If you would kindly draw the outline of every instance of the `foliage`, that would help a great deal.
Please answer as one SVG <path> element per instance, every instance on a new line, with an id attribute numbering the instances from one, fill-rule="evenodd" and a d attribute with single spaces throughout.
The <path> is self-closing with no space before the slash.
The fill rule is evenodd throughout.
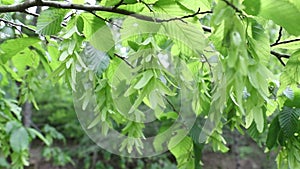
<path id="1" fill-rule="evenodd" d="M 169 0 L 148 0 L 140 1 L 130 0 L 96 1 L 94 6 L 85 5 L 82 0 L 67 4 L 56 1 L 30 1 L 14 8 L 12 1 L 2 0 L 0 8 L 0 27 L 1 31 L 0 58 L 1 93 L 0 98 L 0 167 L 22 168 L 28 164 L 29 143 L 37 136 L 48 145 L 53 144 L 53 139 L 64 138 L 53 128 L 45 124 L 43 135 L 36 130 L 22 125 L 21 105 L 26 102 L 32 103 L 39 113 L 51 114 L 48 119 L 61 119 L 56 123 L 71 123 L 67 119 L 72 108 L 54 102 L 57 107 L 63 107 L 67 110 L 56 113 L 53 107 L 46 111 L 44 106 L 38 111 L 41 98 L 35 94 L 46 89 L 49 81 L 60 85 L 64 83 L 75 93 L 83 89 L 84 93 L 76 103 L 83 110 L 87 110 L 96 101 L 95 114 L 85 129 L 93 130 L 101 124 L 101 131 L 104 135 L 113 129 L 129 137 L 121 143 L 119 149 L 124 150 L 129 154 L 135 152 L 142 154 L 144 149 L 143 139 L 152 134 L 160 134 L 170 128 L 174 122 L 185 115 L 180 115 L 182 90 L 189 89 L 194 92 L 189 94 L 191 110 L 196 118 L 195 124 L 190 127 L 191 131 L 182 138 L 182 130 L 177 130 L 166 145 L 162 145 L 165 138 L 157 137 L 153 146 L 157 151 L 166 146 L 176 158 L 178 168 L 201 168 L 201 152 L 205 144 L 210 144 L 215 151 L 228 152 L 222 129 L 227 126 L 232 130 L 236 129 L 241 133 L 247 133 L 268 151 L 278 152 L 277 160 L 278 168 L 299 168 L 300 160 L 300 111 L 299 107 L 300 63 L 300 28 L 298 24 L 300 13 L 300 3 L 295 0 Z M 70 157 L 54 147 L 46 147 L 43 154 L 49 159 L 53 158 L 59 166 L 72 161 Z M 141 122 L 148 119 L 142 110 L 146 108 L 151 110 L 152 116 L 161 124 L 152 128 Z M 39 15 L 24 13 L 23 17 L 15 15 L 32 6 L 48 6 Z M 80 89 L 80 82 L 91 82 Z M 24 17 L 30 19 L 32 23 L 24 22 Z M 49 90 L 45 96 L 54 97 Z M 6 160 L 11 159 L 10 164 Z"/>

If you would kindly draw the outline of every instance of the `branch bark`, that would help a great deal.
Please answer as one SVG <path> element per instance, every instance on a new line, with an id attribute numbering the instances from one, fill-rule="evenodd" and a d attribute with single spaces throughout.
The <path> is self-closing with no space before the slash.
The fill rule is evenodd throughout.
<path id="1" fill-rule="evenodd" d="M 126 15 L 139 19 L 152 22 L 158 22 L 158 23 L 184 19 L 189 17 L 193 17 L 199 14 L 202 14 L 211 13 L 211 11 L 200 12 L 200 11 L 196 12 L 195 14 L 184 16 L 180 18 L 166 19 L 154 18 L 150 16 L 140 14 L 130 11 L 113 7 L 107 7 L 96 5 L 85 5 L 62 2 L 35 0 L 29 0 L 27 1 L 19 4 L 9 5 L 0 6 L 0 13 L 15 12 L 23 12 L 27 9 L 31 7 L 40 6 L 50 7 L 64 9 L 71 9 L 87 11 L 87 12 L 102 11 L 114 13 L 119 14 Z"/>

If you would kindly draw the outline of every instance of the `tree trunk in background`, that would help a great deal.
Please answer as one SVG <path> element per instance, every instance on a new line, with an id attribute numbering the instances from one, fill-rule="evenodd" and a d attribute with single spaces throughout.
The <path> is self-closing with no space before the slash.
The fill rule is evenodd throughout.
<path id="1" fill-rule="evenodd" d="M 25 127 L 30 127 L 31 123 L 32 111 L 32 103 L 31 103 L 28 101 L 26 101 L 22 106 L 22 107 L 23 123 Z"/>

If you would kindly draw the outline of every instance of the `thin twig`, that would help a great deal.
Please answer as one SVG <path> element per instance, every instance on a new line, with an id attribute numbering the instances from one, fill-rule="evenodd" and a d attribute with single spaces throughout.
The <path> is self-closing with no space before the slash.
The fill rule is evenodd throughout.
<path id="1" fill-rule="evenodd" d="M 276 57 L 284 67 L 285 65 L 285 64 L 282 59 L 283 58 L 288 58 L 291 56 L 287 55 L 278 53 L 274 51 L 271 51 L 270 53 L 275 56 L 276 56 Z"/>
<path id="2" fill-rule="evenodd" d="M 28 26 L 21 23 L 19 24 L 20 23 L 16 23 L 0 18 L 0 22 L 1 21 L 7 24 L 12 26 L 13 27 L 18 31 L 21 33 L 24 33 L 17 28 L 18 26 L 26 29 L 35 33 L 37 33 L 35 32 L 37 31 L 32 28 L 28 27 Z M 63 39 L 59 37 L 52 35 L 49 36 L 53 39 L 54 39 L 62 41 Z"/>
<path id="3" fill-rule="evenodd" d="M 35 30 L 23 24 L 18 24 L 4 19 L 0 18 L 0 22 L 1 21 L 9 25 L 11 25 L 11 26 L 16 28 L 16 30 L 18 26 L 29 30 L 33 32 L 35 32 Z"/>
<path id="4" fill-rule="evenodd" d="M 280 27 L 277 40 L 276 40 L 275 44 L 279 43 L 280 39 L 281 40 L 283 28 L 281 27 Z M 271 46 L 272 46 L 272 45 L 271 44 Z"/>
<path id="5" fill-rule="evenodd" d="M 150 4 L 145 3 L 143 0 L 139 1 L 146 6 L 149 10 L 151 12 L 153 12 L 153 10 L 150 5 Z"/>
<path id="6" fill-rule="evenodd" d="M 184 22 L 186 21 L 183 21 L 183 19 L 195 17 L 196 15 L 205 14 L 212 13 L 212 11 L 208 11 L 200 12 L 200 8 L 193 14 L 192 14 L 180 17 L 176 17 L 168 19 L 161 19 L 156 21 L 159 22 L 168 22 L 172 21 L 179 20 Z"/>
<path id="7" fill-rule="evenodd" d="M 286 44 L 294 42 L 300 41 L 300 38 L 296 38 L 296 39 L 289 40 L 278 42 L 275 43 L 271 45 L 271 47 L 278 46 L 276 45 Z"/>
<path id="8" fill-rule="evenodd" d="M 158 22 L 158 23 L 167 21 L 171 19 L 166 20 L 158 18 L 154 18 L 150 16 L 145 15 L 123 9 L 116 8 L 112 7 L 108 7 L 96 5 L 89 5 L 85 4 L 85 5 L 69 3 L 53 1 L 46 1 L 38 0 L 40 1 L 32 0 L 28 0 L 22 3 L 11 5 L 6 5 L 0 6 L 0 13 L 13 12 L 18 12 L 23 11 L 31 7 L 40 6 L 45 6 L 54 8 L 65 9 L 72 9 L 81 10 L 89 12 L 96 11 L 103 11 L 108 12 L 125 15 L 133 17 L 142 20 L 153 22 Z M 208 12 L 202 12 L 200 13 L 196 13 L 188 16 L 184 16 L 180 18 L 174 19 L 171 20 L 181 20 L 188 17 L 192 17 L 199 14 L 204 14 Z"/>
<path id="9" fill-rule="evenodd" d="M 28 12 L 30 11 L 24 10 L 23 13 L 36 17 L 40 16 L 39 15 L 39 14 Z"/>
<path id="10" fill-rule="evenodd" d="M 104 21 L 113 25 L 114 26 L 119 27 L 117 28 L 122 29 L 122 27 L 114 23 L 107 19 L 103 18 L 95 13 L 96 12 L 89 12 L 92 14 L 96 17 Z"/>
<path id="11" fill-rule="evenodd" d="M 164 97 L 167 102 L 171 107 L 171 108 L 175 113 L 180 114 L 180 112 L 176 110 L 175 106 L 174 106 L 170 100 L 165 96 Z"/>
<path id="12" fill-rule="evenodd" d="M 118 54 L 114 53 L 114 55 L 122 60 L 129 66 L 133 69 L 134 69 L 134 66 L 129 63 L 126 59 L 126 58 L 121 56 Z"/>
<path id="13" fill-rule="evenodd" d="M 207 64 L 208 64 L 210 72 L 210 76 L 213 77 L 212 66 L 209 62 L 208 58 L 203 54 L 202 55 L 202 56 Z"/>
<path id="14" fill-rule="evenodd" d="M 212 31 L 210 27 L 202 25 L 202 29 L 206 32 L 207 32 L 211 33 Z"/>
<path id="15" fill-rule="evenodd" d="M 242 14 L 242 11 L 239 9 L 237 7 L 227 0 L 221 0 L 224 2 L 229 6 L 235 10 L 237 12 Z"/>
<path id="16" fill-rule="evenodd" d="M 120 2 L 113 7 L 115 9 L 119 7 L 119 6 L 123 4 L 124 0 L 120 0 Z"/>

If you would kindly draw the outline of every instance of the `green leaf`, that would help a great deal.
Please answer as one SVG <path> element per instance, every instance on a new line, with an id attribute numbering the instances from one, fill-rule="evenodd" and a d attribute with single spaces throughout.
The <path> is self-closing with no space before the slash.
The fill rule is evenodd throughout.
<path id="1" fill-rule="evenodd" d="M 81 53 L 81 57 L 83 61 L 88 67 L 91 70 L 99 76 L 101 76 L 103 72 L 107 69 L 110 62 L 110 60 L 109 56 L 105 53 L 96 49 L 88 43 L 87 43 L 86 47 L 85 47 L 83 52 Z"/>
<path id="2" fill-rule="evenodd" d="M 189 137 L 184 137 L 176 146 L 170 149 L 170 152 L 175 156 L 177 163 L 177 168 L 180 169 L 193 169 L 195 164 L 194 162 L 193 153 L 193 142 L 191 138 Z"/>
<path id="3" fill-rule="evenodd" d="M 72 0 L 72 3 L 77 4 L 84 4 L 85 0 Z"/>
<path id="4" fill-rule="evenodd" d="M 102 0 L 101 3 L 101 5 L 108 6 L 114 6 L 118 4 L 121 0 Z"/>
<path id="5" fill-rule="evenodd" d="M 292 108 L 284 106 L 282 111 L 280 112 L 279 117 L 279 122 L 283 132 L 286 137 L 289 138 L 294 136 L 294 134 L 300 131 L 300 124 L 299 126 L 300 121 L 298 120 L 300 116 L 300 109 L 298 108 Z"/>
<path id="6" fill-rule="evenodd" d="M 84 26 L 84 21 L 81 16 L 78 16 L 76 20 L 76 26 L 78 33 L 83 34 Z"/>
<path id="7" fill-rule="evenodd" d="M 10 137 L 10 144 L 12 148 L 15 152 L 21 152 L 23 150 L 28 149 L 29 143 L 29 136 L 25 128 L 24 127 L 20 127 L 20 128 L 13 130 L 13 131 Z"/>
<path id="8" fill-rule="evenodd" d="M 87 13 L 83 13 L 79 16 L 81 16 L 84 22 L 84 27 L 83 31 L 86 38 L 89 39 L 93 36 L 95 32 L 101 28 L 101 27 L 105 25 L 105 22 L 102 20 L 98 18 L 91 14 Z"/>
<path id="9" fill-rule="evenodd" d="M 10 168 L 10 164 L 7 162 L 5 158 L 1 157 L 0 158 L 0 167 L 9 168 Z"/>
<path id="10" fill-rule="evenodd" d="M 40 41 L 38 38 L 26 37 L 22 38 L 12 39 L 6 41 L 0 45 L 0 59 L 1 59 L 3 63 L 5 63 L 12 57 L 20 52 L 21 52 L 28 47 Z"/>
<path id="11" fill-rule="evenodd" d="M 9 5 L 14 4 L 14 0 L 0 0 L 0 4 Z"/>
<path id="12" fill-rule="evenodd" d="M 245 12 L 250 15 L 254 15 L 255 16 L 259 14 L 260 10 L 261 4 L 260 0 L 246 0 L 242 2 L 244 3 L 243 4 L 245 7 Z"/>
<path id="13" fill-rule="evenodd" d="M 29 67 L 33 68 L 37 68 L 40 62 L 40 58 L 38 56 L 35 51 L 33 51 L 28 48 L 27 48 L 21 52 L 18 53 L 14 56 L 13 56 L 11 60 L 12 60 L 14 66 L 17 70 L 17 73 L 21 76 L 23 76 L 28 68 Z"/>
<path id="14" fill-rule="evenodd" d="M 296 35 L 300 35 L 300 28 L 298 24 L 300 19 L 300 11 L 294 4 L 287 0 L 262 0 L 261 3 L 261 11 L 259 15 L 267 19 L 273 20 L 275 23 L 281 26 L 287 30 L 290 34 Z"/>
<path id="15" fill-rule="evenodd" d="M 83 32 L 87 40 L 89 40 L 89 41 L 93 47 L 101 51 L 106 52 L 107 52 L 114 49 L 115 43 L 110 28 L 106 25 L 104 21 L 98 18 L 91 14 L 87 13 L 83 13 L 82 12 L 81 17 L 83 20 L 84 21 Z"/>
<path id="16" fill-rule="evenodd" d="M 61 24 L 67 11 L 62 9 L 48 9 L 46 10 L 41 12 L 40 16 L 38 17 L 37 24 L 37 28 L 36 32 L 43 35 L 52 35 L 56 34 L 62 29 Z"/>
<path id="17" fill-rule="evenodd" d="M 271 150 L 276 144 L 280 129 L 279 118 L 277 115 L 272 121 L 270 125 L 267 137 L 266 144 L 268 148 L 269 149 Z"/>
<path id="18" fill-rule="evenodd" d="M 182 5 L 188 9 L 189 9 L 195 12 L 199 10 L 197 9 L 201 9 L 201 12 L 205 11 L 209 11 L 211 9 L 210 4 L 208 0 L 191 0 L 193 1 L 189 0 L 176 0 L 178 3 Z"/>
<path id="19" fill-rule="evenodd" d="M 298 50 L 298 51 L 292 54 L 287 63 L 285 67 L 284 71 L 281 75 L 280 77 L 280 81 L 281 85 L 278 92 L 280 94 L 285 90 L 287 86 L 291 85 L 300 84 L 300 50 Z"/>
<path id="20" fill-rule="evenodd" d="M 166 14 L 165 16 L 173 17 L 174 16 L 182 16 L 186 14 L 186 12 L 190 12 L 190 11 L 182 7 L 181 4 L 178 4 L 177 1 L 173 0 L 160 0 L 154 4 L 153 7 L 155 11 L 155 12 L 159 13 Z"/>
<path id="21" fill-rule="evenodd" d="M 36 130 L 32 128 L 30 128 L 28 129 L 30 133 L 34 134 L 34 136 L 36 136 L 41 140 L 48 146 L 50 146 L 50 142 L 39 132 Z"/>
<path id="22" fill-rule="evenodd" d="M 155 87 L 154 84 L 155 83 L 153 77 L 141 91 L 141 93 L 140 93 L 132 106 L 129 111 L 129 114 L 135 111 L 142 102 L 145 97 L 149 94 L 150 94 L 150 93 L 153 89 Z"/>
<path id="23" fill-rule="evenodd" d="M 298 0 L 288 0 L 291 2 L 300 10 L 300 1 Z"/>
<path id="24" fill-rule="evenodd" d="M 207 43 L 206 42 L 206 38 L 201 30 L 194 25 L 192 24 L 184 23 L 180 21 L 173 21 L 175 22 L 171 22 L 163 23 L 164 30 L 165 32 L 164 33 L 169 36 L 172 40 L 174 40 L 179 47 L 181 51 L 189 51 L 195 54 L 203 53 L 202 52 L 202 50 L 206 47 Z"/>
<path id="25" fill-rule="evenodd" d="M 120 30 L 122 40 L 127 40 L 130 38 L 134 38 L 132 37 L 138 38 L 138 37 L 152 33 L 157 33 L 161 26 L 162 25 L 154 22 L 143 21 L 130 17 L 128 17 L 123 21 L 122 26 L 123 29 Z"/>
<path id="26" fill-rule="evenodd" d="M 144 72 L 142 78 L 138 81 L 134 87 L 136 89 L 140 89 L 144 87 L 146 84 L 147 86 L 147 84 L 153 76 L 153 74 L 151 70 L 147 70 L 149 71 Z"/>
<path id="27" fill-rule="evenodd" d="M 102 119 L 101 116 L 102 118 L 101 114 L 103 113 L 107 113 L 106 112 L 102 112 L 98 114 L 94 119 L 88 126 L 87 129 L 90 129 L 97 125 L 101 120 Z"/>
<path id="28" fill-rule="evenodd" d="M 287 99 L 284 104 L 285 106 L 292 107 L 300 108 L 300 86 L 296 85 L 293 85 L 289 87 L 283 92 L 287 98 Z"/>
<path id="29" fill-rule="evenodd" d="M 257 129 L 260 133 L 262 133 L 264 128 L 264 117 L 262 109 L 258 107 L 255 107 L 251 110 L 253 111 L 253 115 L 255 123 L 256 123 Z"/>

